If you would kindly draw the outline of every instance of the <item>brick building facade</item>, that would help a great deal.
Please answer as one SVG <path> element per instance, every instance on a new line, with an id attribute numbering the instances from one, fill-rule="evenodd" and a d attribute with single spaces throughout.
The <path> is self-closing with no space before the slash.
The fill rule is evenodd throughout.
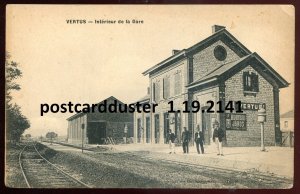
<path id="1" fill-rule="evenodd" d="M 147 70 L 143 74 L 149 76 L 149 94 L 140 100 L 141 103 L 157 103 L 158 106 L 155 113 L 134 113 L 134 138 L 136 143 L 166 143 L 167 129 L 173 129 L 179 143 L 183 127 L 187 127 L 193 135 L 198 124 L 205 133 L 205 143 L 210 145 L 212 134 L 212 120 L 215 119 L 219 121 L 226 134 L 225 143 L 229 146 L 255 146 L 260 145 L 260 127 L 257 121 L 257 109 L 262 106 L 266 109 L 265 138 L 266 145 L 275 145 L 281 143 L 281 138 L 279 114 L 279 89 L 290 85 L 275 70 L 256 53 L 251 52 L 223 27 L 214 25 L 213 28 L 213 34 L 204 40 L 186 49 L 180 50 L 173 50 L 173 55 Z M 236 102 L 240 101 L 242 113 L 227 110 L 223 113 L 217 113 L 219 106 L 226 106 L 231 100 L 236 108 Z M 199 101 L 201 108 L 198 112 L 184 113 L 185 108 L 184 101 L 188 101 L 189 109 L 193 101 Z M 173 107 L 176 113 L 169 113 L 170 107 L 169 101 L 173 101 Z M 206 112 L 212 104 L 207 101 L 211 101 L 215 104 L 211 109 L 212 113 Z"/>

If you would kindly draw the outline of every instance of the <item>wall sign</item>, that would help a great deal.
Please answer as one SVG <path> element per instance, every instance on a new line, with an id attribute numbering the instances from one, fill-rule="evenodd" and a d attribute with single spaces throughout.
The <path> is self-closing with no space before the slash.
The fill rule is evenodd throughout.
<path id="1" fill-rule="evenodd" d="M 230 113 L 226 113 L 226 130 L 247 130 L 247 126 L 246 123 L 247 119 L 246 114 L 240 114 Z"/>
<path id="2" fill-rule="evenodd" d="M 241 110 L 249 110 L 258 111 L 260 108 L 261 107 L 265 109 L 266 111 L 266 104 L 264 103 L 249 103 L 241 102 Z"/>

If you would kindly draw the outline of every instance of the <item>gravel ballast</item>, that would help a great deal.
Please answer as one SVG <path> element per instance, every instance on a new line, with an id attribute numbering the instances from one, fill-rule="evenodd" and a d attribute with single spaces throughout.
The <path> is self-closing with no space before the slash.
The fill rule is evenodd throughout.
<path id="1" fill-rule="evenodd" d="M 107 150 L 102 152 L 90 152 L 86 151 L 83 153 L 76 151 L 59 151 L 54 154 L 47 156 L 49 160 L 87 184 L 92 187 L 101 188 L 286 188 L 290 187 L 290 181 L 280 181 L 275 182 L 268 180 L 258 179 L 249 172 L 243 172 L 229 171 L 225 173 L 217 170 L 212 170 L 201 167 L 186 166 L 154 159 L 148 159 L 141 156 L 123 152 L 118 152 L 111 150 Z"/>

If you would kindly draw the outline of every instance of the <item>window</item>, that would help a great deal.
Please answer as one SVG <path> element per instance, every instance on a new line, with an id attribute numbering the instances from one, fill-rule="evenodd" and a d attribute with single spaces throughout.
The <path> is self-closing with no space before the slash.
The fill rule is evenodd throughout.
<path id="1" fill-rule="evenodd" d="M 219 45 L 215 47 L 214 51 L 214 55 L 216 59 L 220 61 L 224 61 L 226 59 L 227 55 L 227 54 L 226 50 L 223 46 Z"/>
<path id="2" fill-rule="evenodd" d="M 157 102 L 160 100 L 160 91 L 159 82 L 155 82 L 157 83 L 153 83 L 153 99 L 156 103 Z"/>
<path id="3" fill-rule="evenodd" d="M 170 79 L 169 77 L 165 77 L 163 80 L 163 97 L 164 99 L 168 99 L 170 96 Z"/>
<path id="4" fill-rule="evenodd" d="M 176 73 L 174 77 L 175 81 L 174 79 L 175 86 L 174 84 L 174 95 L 177 95 L 181 93 L 181 73 Z"/>
<path id="5" fill-rule="evenodd" d="M 258 75 L 254 73 L 248 72 L 244 72 L 243 75 L 243 79 L 244 91 L 249 92 L 259 92 L 259 88 Z"/>
<path id="6" fill-rule="evenodd" d="M 287 128 L 288 126 L 288 121 L 284 121 L 284 127 Z"/>

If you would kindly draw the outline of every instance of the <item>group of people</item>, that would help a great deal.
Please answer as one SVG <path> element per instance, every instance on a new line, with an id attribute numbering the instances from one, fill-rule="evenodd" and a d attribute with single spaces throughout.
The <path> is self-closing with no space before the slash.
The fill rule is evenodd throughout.
<path id="1" fill-rule="evenodd" d="M 224 138 L 225 135 L 223 129 L 220 128 L 218 121 L 214 121 L 213 126 L 213 132 L 212 136 L 213 142 L 215 142 L 217 147 L 218 155 L 224 156 L 223 153 L 222 142 Z M 204 134 L 199 125 L 197 125 L 197 130 L 194 135 L 194 139 L 196 144 L 197 153 L 200 154 L 200 153 L 204 154 Z M 186 129 L 188 128 L 184 127 L 184 132 L 183 130 L 181 138 L 182 142 L 183 151 L 184 155 L 189 153 L 189 144 L 191 137 L 190 132 Z M 175 143 L 176 137 L 174 133 L 170 128 L 168 134 L 167 138 L 167 142 L 169 143 L 170 150 L 170 154 L 174 153 L 175 155 Z"/>

